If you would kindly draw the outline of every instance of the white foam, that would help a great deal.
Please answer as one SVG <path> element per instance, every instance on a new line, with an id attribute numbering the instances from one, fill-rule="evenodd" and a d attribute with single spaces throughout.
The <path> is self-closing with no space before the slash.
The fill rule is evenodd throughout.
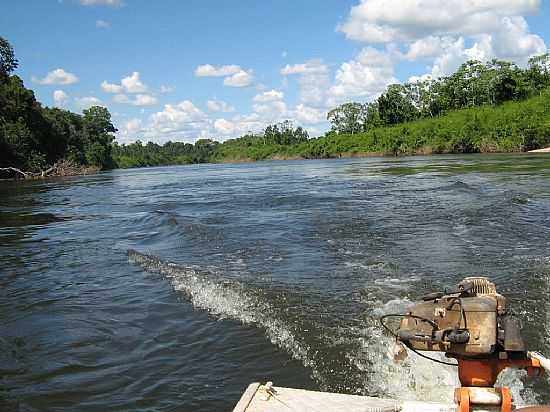
<path id="1" fill-rule="evenodd" d="M 375 370 L 376 374 L 370 379 L 365 380 L 366 393 L 375 393 L 380 396 L 403 400 L 446 402 L 453 402 L 454 389 L 460 386 L 457 367 L 440 364 L 423 358 L 408 349 L 408 356 L 403 362 L 395 363 L 390 353 L 396 339 L 387 336 L 379 325 L 373 322 L 363 330 L 362 346 L 357 353 L 347 355 L 361 370 Z M 527 375 L 524 371 L 516 370 L 505 370 L 499 377 L 497 385 L 508 386 L 511 390 L 516 406 L 532 405 L 536 403 L 536 397 L 533 392 L 525 389 L 522 379 Z M 372 312 L 374 318 L 391 313 L 404 313 L 406 308 L 413 303 L 407 299 L 394 299 L 386 302 L 377 301 Z M 425 351 L 424 355 L 446 362 L 453 363 L 454 361 L 445 357 L 443 353 Z"/>
<path id="2" fill-rule="evenodd" d="M 156 258 L 144 255 L 130 250 L 129 255 L 130 262 L 138 264 L 148 271 L 162 274 L 169 279 L 175 290 L 185 293 L 189 298 L 194 307 L 204 310 L 220 319 L 227 318 L 235 319 L 245 324 L 255 324 L 265 329 L 266 334 L 272 343 L 284 349 L 296 359 L 301 360 L 304 365 L 311 366 L 312 362 L 308 357 L 308 348 L 298 343 L 289 328 L 279 319 L 274 315 L 273 310 L 267 303 L 259 301 L 256 297 L 250 295 L 238 282 L 214 282 L 194 268 L 165 263 Z"/>
<path id="3" fill-rule="evenodd" d="M 403 313 L 408 306 L 412 304 L 410 300 L 397 298 L 385 302 L 379 301 L 372 302 L 371 320 L 361 332 L 362 336 L 358 351 L 347 355 L 350 360 L 361 370 L 366 372 L 367 377 L 364 384 L 366 393 L 401 400 L 447 402 L 453 402 L 454 389 L 459 383 L 455 367 L 438 364 L 422 358 L 410 351 L 406 360 L 397 364 L 388 353 L 396 342 L 394 338 L 387 336 L 378 322 L 378 318 L 383 315 L 393 313 Z M 431 352 L 429 356 L 442 360 L 449 361 L 440 354 Z"/>
<path id="4" fill-rule="evenodd" d="M 445 402 L 453 402 L 454 389 L 459 385 L 456 367 L 442 365 L 422 358 L 409 351 L 409 356 L 404 362 L 396 364 L 388 353 L 395 340 L 384 333 L 377 320 L 380 316 L 390 313 L 402 313 L 412 302 L 407 299 L 394 299 L 385 302 L 381 301 L 370 302 L 372 308 L 369 319 L 363 329 L 353 330 L 356 350 L 345 353 L 346 358 L 365 376 L 363 393 L 373 396 L 381 396 L 401 400 Z M 129 251 L 129 261 L 139 265 L 148 271 L 162 274 L 168 279 L 176 290 L 186 294 L 194 307 L 206 311 L 220 319 L 227 318 L 235 319 L 245 324 L 252 324 L 263 328 L 270 341 L 283 349 L 306 366 L 312 368 L 314 377 L 323 382 L 322 371 L 318 369 L 310 349 L 307 345 L 298 341 L 287 324 L 277 316 L 277 312 L 266 302 L 260 299 L 242 284 L 238 282 L 214 279 L 194 268 L 165 263 L 155 258 Z M 510 387 L 517 405 L 535 404 L 535 394 L 524 390 L 521 371 L 505 371 L 498 381 Z M 439 353 L 431 352 L 428 356 L 452 362 Z M 343 335 L 336 334 L 331 337 L 336 345 Z M 398 284 L 402 281 L 391 279 L 389 281 Z"/>

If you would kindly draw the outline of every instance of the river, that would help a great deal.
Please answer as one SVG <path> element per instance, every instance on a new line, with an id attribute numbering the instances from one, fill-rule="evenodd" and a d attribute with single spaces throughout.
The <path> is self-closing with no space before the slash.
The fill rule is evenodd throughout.
<path id="1" fill-rule="evenodd" d="M 524 322 L 524 333 L 530 348 L 550 354 L 550 159 L 549 155 L 485 155 L 263 162 L 227 165 L 199 165 L 110 171 L 90 176 L 23 182 L 0 182 L 0 411 L 230 411 L 250 382 L 272 380 L 275 385 L 422 400 L 451 400 L 457 370 L 420 359 L 412 353 L 403 365 L 395 365 L 386 355 L 391 339 L 383 333 L 376 319 L 382 314 L 403 310 L 410 302 L 433 290 L 450 289 L 466 275 L 489 275 Z M 518 403 L 550 402 L 547 380 L 526 379 L 520 372 L 505 372 L 500 380 L 511 385 Z"/>

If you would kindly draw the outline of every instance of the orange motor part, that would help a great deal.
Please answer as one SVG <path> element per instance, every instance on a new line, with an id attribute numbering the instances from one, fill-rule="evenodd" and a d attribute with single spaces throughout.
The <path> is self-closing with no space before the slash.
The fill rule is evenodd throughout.
<path id="1" fill-rule="evenodd" d="M 471 359 L 458 359 L 458 372 L 461 385 L 465 387 L 490 387 L 494 386 L 498 376 L 502 370 L 509 367 L 526 369 L 530 376 L 535 376 L 541 373 L 541 367 L 540 362 L 536 359 L 522 359 L 518 360 L 508 359 L 504 360 L 496 358 L 482 359 L 477 360 Z"/>

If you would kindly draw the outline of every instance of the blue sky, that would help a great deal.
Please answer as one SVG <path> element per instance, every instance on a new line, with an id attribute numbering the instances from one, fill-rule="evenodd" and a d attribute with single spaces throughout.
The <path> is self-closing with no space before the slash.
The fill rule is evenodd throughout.
<path id="1" fill-rule="evenodd" d="M 369 101 L 377 97 L 389 83 L 406 81 L 413 77 L 437 77 L 450 73 L 466 60 L 500 58 L 525 65 L 530 56 L 546 52 L 550 39 L 550 5 L 539 0 L 352 0 L 295 1 L 279 0 L 254 1 L 166 0 L 154 2 L 143 0 L 8 0 L 3 6 L 4 13 L 0 17 L 0 34 L 13 44 L 20 63 L 17 73 L 44 104 L 79 111 L 95 103 L 109 108 L 119 132 L 117 138 L 120 142 L 143 141 L 194 141 L 199 138 L 209 137 L 221 140 L 260 130 L 269 123 L 289 119 L 307 128 L 313 137 L 327 130 L 326 112 L 338 104 L 349 101 Z"/>

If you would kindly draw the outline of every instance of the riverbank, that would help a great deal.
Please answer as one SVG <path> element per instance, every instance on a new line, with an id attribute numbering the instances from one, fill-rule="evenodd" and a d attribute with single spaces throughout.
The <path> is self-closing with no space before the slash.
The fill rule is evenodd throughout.
<path id="1" fill-rule="evenodd" d="M 199 140 L 194 144 L 170 142 L 162 146 L 151 142 L 145 145 L 139 143 L 113 146 L 113 161 L 120 168 L 173 165 L 195 163 L 232 163 L 268 160 L 314 159 L 356 157 L 476 153 L 503 153 L 526 152 L 550 146 L 550 90 L 545 90 L 540 95 L 519 101 L 511 101 L 496 105 L 489 105 L 449 111 L 442 115 L 393 125 L 372 128 L 365 132 L 350 134 L 330 132 L 323 136 L 289 144 L 279 144 L 260 135 L 248 135 L 222 142 L 206 139 Z"/>
<path id="2" fill-rule="evenodd" d="M 373 128 L 366 132 L 351 134 L 328 133 L 318 138 L 304 139 L 297 143 L 287 144 L 276 144 L 259 136 L 252 135 L 226 141 L 222 143 L 204 138 L 195 143 L 171 142 L 161 146 L 150 142 L 144 146 L 138 142 L 128 145 L 114 144 L 108 148 L 112 156 L 108 163 L 112 168 L 127 168 L 205 163 L 234 163 L 274 160 L 316 159 L 444 154 L 485 153 L 507 153 L 524 152 L 545 153 L 550 152 L 550 90 L 546 90 L 538 96 L 520 101 L 513 101 L 494 106 L 490 105 L 451 111 L 441 116 L 426 118 L 391 126 Z M 28 172 L 21 168 L 0 168 L 0 178 L 31 179 L 55 176 L 85 175 L 99 171 L 100 167 L 61 160 L 44 170 Z"/>
<path id="3" fill-rule="evenodd" d="M 231 164 L 248 163 L 266 161 L 280 161 L 303 160 L 336 159 L 370 158 L 381 157 L 394 157 L 417 156 L 455 155 L 461 154 L 466 155 L 484 154 L 488 155 L 495 154 L 525 154 L 550 153 L 550 148 L 540 149 L 528 151 L 501 151 L 479 152 L 468 153 L 448 152 L 435 152 L 429 147 L 421 148 L 413 153 L 400 154 L 377 152 L 348 152 L 340 153 L 334 156 L 319 158 L 292 156 L 287 156 L 279 155 L 258 160 L 250 158 L 227 159 L 217 162 L 208 162 L 210 163 Z"/>
<path id="4" fill-rule="evenodd" d="M 214 162 L 203 162 L 213 164 L 229 164 L 250 163 L 264 161 L 279 161 L 302 160 L 329 159 L 343 159 L 362 158 L 385 157 L 416 156 L 428 156 L 446 154 L 476 154 L 476 153 L 435 152 L 429 147 L 421 148 L 413 153 L 401 154 L 378 152 L 345 152 L 329 157 L 317 158 L 294 156 L 286 156 L 279 154 L 274 156 L 261 159 L 256 159 L 244 157 L 238 158 L 229 158 Z M 80 165 L 74 165 L 71 167 L 64 167 L 56 168 L 51 171 L 41 172 L 36 173 L 30 172 L 24 172 L 14 168 L 0 168 L 0 181 L 5 180 L 23 180 L 42 179 L 54 177 L 82 176 L 96 174 L 102 170 L 97 167 Z M 550 147 L 546 148 L 534 150 L 526 152 L 495 151 L 491 152 L 486 152 L 483 154 L 503 154 L 522 153 L 526 154 L 531 153 L 535 154 L 540 153 L 550 153 Z M 179 163 L 173 164 L 138 166 L 136 167 L 140 168 L 183 165 L 192 163 Z M 113 168 L 116 169 L 125 169 L 129 167 L 126 167 Z M 11 172 L 12 177 L 4 177 Z"/>
<path id="5" fill-rule="evenodd" d="M 452 111 L 438 117 L 422 119 L 393 126 L 374 128 L 365 133 L 349 134 L 331 134 L 299 144 L 286 146 L 257 144 L 253 145 L 240 144 L 239 139 L 219 145 L 212 156 L 217 161 L 244 157 L 256 160 L 262 160 L 276 157 L 329 158 L 346 156 L 383 155 L 400 155 L 460 153 L 499 153 L 524 152 L 550 146 L 550 92 L 546 91 L 539 96 L 517 102 L 507 102 L 497 106 L 484 106 Z"/>
<path id="6" fill-rule="evenodd" d="M 26 171 L 13 167 L 0 168 L 0 180 L 24 180 L 39 179 L 51 177 L 55 177 L 74 176 L 95 174 L 101 170 L 98 166 L 81 165 L 69 160 L 62 160 L 57 162 L 49 168 L 36 172 L 30 171 Z"/>

